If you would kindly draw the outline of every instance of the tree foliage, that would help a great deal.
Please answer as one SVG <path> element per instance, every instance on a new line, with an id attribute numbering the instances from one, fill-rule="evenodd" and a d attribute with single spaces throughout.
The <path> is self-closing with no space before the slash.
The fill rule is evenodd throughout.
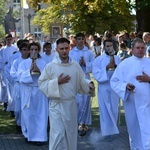
<path id="1" fill-rule="evenodd" d="M 9 1 L 7 0 L 0 0 L 0 13 L 1 11 L 0 16 L 0 38 L 3 38 L 5 34 L 4 29 L 4 16 L 5 16 L 7 9 L 6 11 L 5 4 Z"/>
<path id="2" fill-rule="evenodd" d="M 45 3 L 47 7 L 48 8 L 41 9 L 38 11 L 33 21 L 33 23 L 41 27 L 44 33 L 49 33 L 50 24 L 52 23 L 56 23 L 61 22 L 64 24 L 64 27 L 71 29 L 72 32 L 86 32 L 92 34 L 96 33 L 94 32 L 102 33 L 106 30 L 112 30 L 117 32 L 123 30 L 131 31 L 132 29 L 132 22 L 135 18 L 135 17 L 131 15 L 130 11 L 131 3 L 125 0 L 80 0 L 76 1 L 72 0 L 28 0 L 29 5 L 33 8 L 36 9 L 38 4 L 41 3 Z"/>

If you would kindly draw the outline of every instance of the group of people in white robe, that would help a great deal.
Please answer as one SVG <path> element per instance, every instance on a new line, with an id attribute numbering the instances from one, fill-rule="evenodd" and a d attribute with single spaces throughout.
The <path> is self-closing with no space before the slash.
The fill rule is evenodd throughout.
<path id="1" fill-rule="evenodd" d="M 131 50 L 133 55 L 121 62 L 119 56 L 115 55 L 115 51 L 113 47 L 113 42 L 110 38 L 103 41 L 103 53 L 95 58 L 92 52 L 85 44 L 85 36 L 83 33 L 79 33 L 75 36 L 76 44 L 70 51 L 70 41 L 67 39 L 62 37 L 56 40 L 56 46 L 57 56 L 52 54 L 51 53 L 51 44 L 47 42 L 44 44 L 43 49 L 44 53 L 40 55 L 40 47 L 38 43 L 33 43 L 27 44 L 23 42 L 19 45 L 19 53 L 13 54 L 16 49 L 12 48 L 9 52 L 7 48 L 13 46 L 10 44 L 8 45 L 0 51 L 1 73 L 1 91 L 6 91 L 1 93 L 4 104 L 8 101 L 8 110 L 15 111 L 16 123 L 21 126 L 22 132 L 26 139 L 26 141 L 36 142 L 37 145 L 41 145 L 48 140 L 47 132 L 48 116 L 49 116 L 50 123 L 49 150 L 57 150 L 62 149 L 73 150 L 77 150 L 77 132 L 80 136 L 84 136 L 87 133 L 89 124 L 91 126 L 91 98 L 94 92 L 94 85 L 90 77 L 91 72 L 93 77 L 98 83 L 98 98 L 100 117 L 100 127 L 103 140 L 111 142 L 114 134 L 119 134 L 119 130 L 117 125 L 118 115 L 118 110 L 120 98 L 123 100 L 123 104 L 125 111 L 125 115 L 129 136 L 131 150 L 137 149 L 142 150 L 150 150 L 150 131 L 147 127 L 150 125 L 150 121 L 146 118 L 150 118 L 150 83 L 150 72 L 148 68 L 150 61 L 149 59 L 145 57 L 145 45 L 142 39 L 134 39 Z M 6 37 L 6 41 L 10 41 L 11 37 Z M 11 94 L 11 88 L 13 89 Z"/>
<path id="2" fill-rule="evenodd" d="M 6 42 L 6 46 L 1 49 L 0 54 L 1 79 L 1 100 L 4 104 L 4 110 L 14 112 L 16 123 L 17 129 L 21 129 L 22 132 L 28 142 L 35 142 L 35 144 L 40 145 L 48 140 L 47 139 L 48 109 L 48 105 L 49 99 L 39 90 L 38 85 L 38 79 L 40 75 L 46 64 L 52 61 L 54 57 L 51 53 L 51 43 L 47 42 L 43 44 L 44 52 L 40 57 L 40 51 L 41 49 L 40 44 L 35 42 L 31 43 L 27 40 L 22 40 L 22 39 L 17 42 L 18 50 L 13 46 L 12 41 L 13 38 L 11 34 L 7 34 L 5 38 Z"/>

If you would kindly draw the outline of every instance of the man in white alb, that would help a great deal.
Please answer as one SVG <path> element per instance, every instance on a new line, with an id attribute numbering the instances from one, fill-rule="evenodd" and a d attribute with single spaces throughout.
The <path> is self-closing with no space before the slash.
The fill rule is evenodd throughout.
<path id="1" fill-rule="evenodd" d="M 116 93 L 123 101 L 123 102 L 125 113 L 126 122 L 128 130 L 130 140 L 130 144 L 131 150 L 150 150 L 150 128 L 149 130 L 150 124 L 150 72 L 150 59 L 145 57 L 144 58 L 145 52 L 145 45 L 141 38 L 136 38 L 132 43 L 132 56 L 122 61 L 116 69 L 111 79 L 111 86 L 112 88 Z"/>
<path id="2" fill-rule="evenodd" d="M 77 63 L 68 57 L 69 52 L 70 48 L 69 46 L 70 42 L 68 39 L 64 38 L 59 38 L 56 42 L 57 48 L 56 46 L 57 53 L 58 51 L 59 56 L 54 59 L 51 63 L 47 64 L 40 77 L 38 83 L 39 83 L 39 87 L 44 94 L 49 98 L 51 99 L 49 105 L 50 128 L 49 150 L 58 150 L 62 149 L 71 150 L 77 150 L 77 104 L 75 100 L 75 97 L 77 93 L 87 93 L 94 90 L 93 83 L 92 84 L 90 80 L 85 79 L 85 77 L 84 73 L 78 63 Z"/>

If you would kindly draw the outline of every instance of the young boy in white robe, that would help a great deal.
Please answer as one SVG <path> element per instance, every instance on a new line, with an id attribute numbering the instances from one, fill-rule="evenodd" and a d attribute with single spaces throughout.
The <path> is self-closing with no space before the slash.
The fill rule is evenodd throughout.
<path id="1" fill-rule="evenodd" d="M 85 35 L 82 33 L 77 33 L 75 39 L 76 37 L 76 45 L 69 53 L 70 58 L 71 58 L 78 63 L 84 72 L 86 77 L 86 79 L 90 79 L 90 74 L 92 71 L 92 64 L 95 58 L 92 52 L 87 48 L 89 47 L 85 46 Z M 88 129 L 88 125 L 91 125 L 92 121 L 91 116 L 91 97 L 89 95 L 85 94 L 79 94 L 79 92 L 76 96 L 76 100 L 78 105 L 78 122 L 79 126 L 78 128 L 78 132 L 80 136 L 84 136 L 87 133 Z"/>
<path id="2" fill-rule="evenodd" d="M 50 130 L 49 149 L 50 150 L 62 149 L 65 150 L 77 150 L 77 104 L 75 100 L 75 97 L 77 93 L 87 93 L 94 90 L 93 83 L 92 84 L 90 80 L 85 79 L 85 77 L 84 73 L 78 63 L 77 63 L 68 57 L 68 56 L 70 49 L 69 50 L 70 46 L 69 47 L 70 41 L 65 38 L 61 38 L 56 41 L 57 47 L 56 49 L 60 57 L 56 57 L 51 63 L 47 64 L 40 76 L 39 81 L 39 87 L 44 94 L 51 99 L 49 105 Z"/>
<path id="3" fill-rule="evenodd" d="M 103 44 L 104 46 L 105 53 L 104 53 L 96 58 L 93 63 L 93 69 L 92 71 L 94 79 L 98 82 L 98 98 L 100 117 L 100 121 L 101 133 L 104 138 L 105 141 L 111 141 L 113 140 L 112 135 L 120 133 L 117 126 L 118 114 L 119 98 L 115 92 L 111 89 L 110 85 L 110 81 L 111 77 L 113 74 L 115 69 L 120 62 L 120 58 L 119 57 L 115 55 L 115 50 L 114 52 L 113 44 L 112 40 L 104 40 Z"/>
<path id="4" fill-rule="evenodd" d="M 27 43 L 23 43 L 23 40 L 21 45 L 19 45 L 19 50 L 21 54 L 21 55 L 18 59 L 14 60 L 13 64 L 12 65 L 10 70 L 10 74 L 14 82 L 14 86 L 12 96 L 13 100 L 15 104 L 15 115 L 16 125 L 16 129 L 19 131 L 21 131 L 21 99 L 20 94 L 22 90 L 21 88 L 21 84 L 19 82 L 19 78 L 18 80 L 17 73 L 18 67 L 21 62 L 22 61 L 28 58 L 29 56 L 28 44 Z"/>
<path id="5" fill-rule="evenodd" d="M 141 38 L 136 38 L 132 43 L 132 56 L 128 58 L 127 58 L 119 64 L 114 73 L 111 79 L 111 86 L 114 91 L 123 101 L 123 102 L 125 113 L 126 122 L 128 130 L 131 150 L 150 150 L 150 119 L 150 59 L 145 57 L 144 58 L 145 52 L 145 45 Z"/>
<path id="6" fill-rule="evenodd" d="M 52 46 L 51 48 L 51 43 L 50 42 L 46 42 L 45 44 L 44 42 L 43 49 L 43 53 L 41 55 L 42 59 L 47 63 L 51 62 L 55 56 L 52 52 L 51 54 Z"/>

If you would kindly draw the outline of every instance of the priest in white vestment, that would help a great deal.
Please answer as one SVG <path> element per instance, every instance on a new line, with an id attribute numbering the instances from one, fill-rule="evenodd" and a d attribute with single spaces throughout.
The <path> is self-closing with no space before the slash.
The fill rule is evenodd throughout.
<path id="1" fill-rule="evenodd" d="M 112 88 L 116 93 L 123 101 L 123 106 L 124 104 L 126 122 L 128 130 L 130 141 L 131 150 L 150 150 L 150 97 L 150 59 L 145 57 L 144 58 L 145 52 L 145 45 L 142 39 L 137 38 L 133 41 L 132 48 L 132 52 L 133 56 L 124 60 L 120 64 L 116 69 L 111 79 L 111 86 Z"/>
<path id="2" fill-rule="evenodd" d="M 64 38 L 61 38 L 57 40 L 57 47 L 56 49 L 59 54 L 59 57 L 55 58 L 51 63 L 47 64 L 42 73 L 39 79 L 39 87 L 47 97 L 51 99 L 49 105 L 50 130 L 49 149 L 50 150 L 61 150 L 59 149 L 68 150 L 77 150 L 77 104 L 75 100 L 75 97 L 77 93 L 88 93 L 89 91 L 94 89 L 90 80 L 85 79 L 85 77 L 84 73 L 78 63 L 77 63 L 68 57 L 69 49 L 69 45 L 70 43 L 68 39 Z"/>

